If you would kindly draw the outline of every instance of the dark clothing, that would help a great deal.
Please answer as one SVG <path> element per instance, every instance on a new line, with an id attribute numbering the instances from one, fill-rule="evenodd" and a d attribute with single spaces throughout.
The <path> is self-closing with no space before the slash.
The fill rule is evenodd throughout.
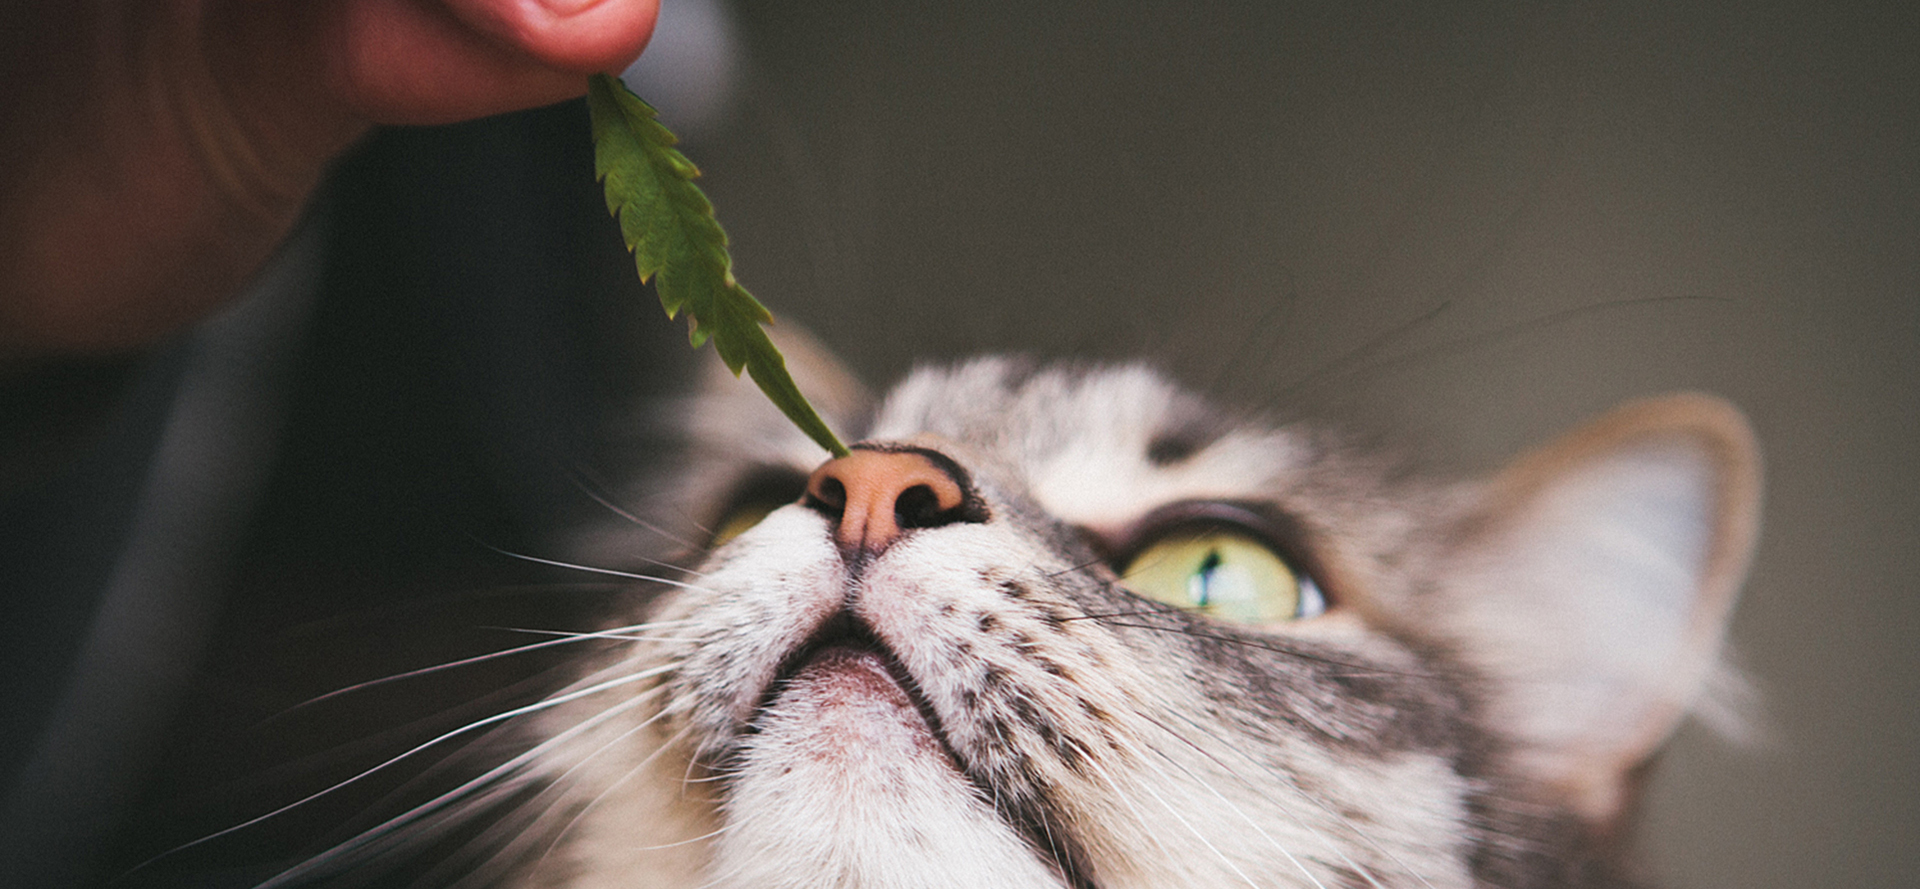
<path id="1" fill-rule="evenodd" d="M 236 310 L 136 360 L 71 364 L 0 384 L 0 589 L 9 617 L 0 623 L 0 802 L 0 870 L 9 885 L 91 885 L 124 873 L 145 859 L 298 798 L 275 770 L 291 752 L 258 726 L 312 695 L 441 655 L 425 625 L 452 621 L 472 633 L 473 620 L 446 617 L 511 581 L 549 578 L 491 549 L 530 552 L 597 506 L 585 492 L 609 446 L 602 419 L 671 384 L 691 353 L 636 278 L 594 181 L 584 106 L 571 103 L 470 124 L 381 132 L 341 163 L 296 237 Z M 268 825 L 228 851 L 200 847 L 137 870 L 117 885 L 246 885 L 315 836 L 304 827 Z M 339 727 L 339 744 L 379 731 L 370 723 Z"/>

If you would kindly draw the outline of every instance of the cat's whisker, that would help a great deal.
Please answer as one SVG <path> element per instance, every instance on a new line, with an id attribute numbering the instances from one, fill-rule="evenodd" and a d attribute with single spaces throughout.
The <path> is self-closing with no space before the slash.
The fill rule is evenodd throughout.
<path id="1" fill-rule="evenodd" d="M 721 783 L 735 774 L 724 764 L 732 761 L 731 756 L 719 767 L 713 767 L 713 777 L 709 779 L 694 779 L 694 771 L 701 766 L 700 756 L 687 756 L 679 786 L 684 794 L 685 787 L 708 780 Z M 682 701 L 675 701 L 676 705 Z"/>
<path id="2" fill-rule="evenodd" d="M 1186 776 L 1202 786 L 1244 819 L 1265 839 L 1291 863 L 1318 886 L 1318 881 L 1286 846 L 1270 835 L 1253 819 L 1219 792 L 1208 780 L 1182 765 L 1156 748 L 1148 747 L 1144 748 L 1130 738 L 1118 739 L 1132 761 L 1139 763 L 1142 767 L 1150 769 L 1163 778 L 1168 776 L 1164 769 L 1154 763 L 1157 758 L 1181 770 Z M 1205 754 L 1198 745 L 1174 732 L 1148 714 L 1142 713 L 1137 715 L 1186 746 Z M 1205 839 L 1196 833 L 1196 837 L 1222 857 L 1223 861 L 1240 873 L 1238 868 Z M 1172 807 L 1161 797 L 1160 802 L 1172 812 Z M 1179 786 L 1179 782 L 1167 781 L 1166 786 Z M 1141 824 L 1146 825 L 1146 821 L 1142 817 Z M 1147 835 L 1154 836 L 1153 832 L 1149 830 Z M 1147 789 L 1152 792 L 1150 783 Z M 1181 817 L 1175 812 L 1176 819 Z"/>
<path id="3" fill-rule="evenodd" d="M 703 777 L 687 777 L 681 782 L 686 785 L 724 783 L 737 776 L 737 772 L 716 770 L 713 774 Z"/>
<path id="4" fill-rule="evenodd" d="M 500 780 L 519 772 L 548 753 L 592 728 L 645 703 L 656 692 L 659 688 L 642 691 L 564 730 L 472 779 L 370 829 L 318 856 L 277 875 L 255 889 L 266 889 L 289 884 L 332 863 L 329 859 L 344 857 L 426 816 L 438 812 L 479 789 L 497 795 Z M 294 804 L 247 821 L 189 844 L 197 845 L 255 824 L 366 776 L 428 746 L 423 746 Z M 516 711 L 517 715 L 575 700 L 586 695 L 657 674 L 657 667 L 611 683 L 604 683 Z M 514 780 L 532 780 L 524 776 L 516 776 Z"/>
<path id="5" fill-rule="evenodd" d="M 454 886 L 466 885 L 475 881 L 485 883 L 489 871 L 496 874 L 515 867 L 523 867 L 547 857 L 582 813 L 561 806 L 573 792 L 566 784 L 577 769 L 620 739 L 616 739 L 581 758 L 559 775 L 546 776 L 539 779 L 543 785 L 534 795 L 517 804 L 509 815 L 503 816 L 485 831 L 467 842 L 460 852 L 474 851 L 474 856 L 486 851 L 487 857 L 478 865 L 467 869 Z M 461 870 L 455 857 L 451 857 L 420 880 L 421 885 L 442 885 L 435 875 Z M 550 825 L 556 817 L 570 810 L 572 814 L 565 825 L 555 828 Z M 619 736 L 626 738 L 658 719 L 657 715 Z M 544 841 L 546 847 L 537 856 L 531 855 L 530 850 Z"/>
<path id="6" fill-rule="evenodd" d="M 1104 559 L 1097 557 L 1088 561 L 1074 564 L 1059 570 L 1048 572 L 1038 572 L 1042 577 L 1048 580 L 1053 580 L 1065 575 L 1084 572 L 1104 563 Z M 1028 568 L 1037 570 L 1037 566 L 1030 566 Z"/>
<path id="7" fill-rule="evenodd" d="M 1349 678 L 1386 676 L 1416 678 L 1434 678 L 1434 674 L 1417 671 L 1388 669 L 1378 665 L 1357 663 L 1321 655 L 1307 653 L 1292 647 L 1239 635 L 1208 632 L 1191 625 L 1170 626 L 1158 624 L 1145 624 L 1105 621 L 1102 625 L 1174 633 L 1268 651 L 1299 659 L 1347 669 L 1354 672 L 1337 674 Z"/>
<path id="8" fill-rule="evenodd" d="M 483 628 L 508 632 L 559 636 L 563 637 L 441 663 L 352 684 L 303 701 L 276 714 L 269 721 L 282 718 L 297 711 L 352 693 L 396 682 L 524 653 L 575 643 L 599 639 L 625 641 L 667 641 L 658 639 L 627 634 L 667 624 L 651 621 L 603 631 L 582 632 L 500 627 Z M 672 622 L 677 625 L 689 622 L 684 620 Z M 695 640 L 669 640 L 674 641 L 699 641 Z"/>
<path id="9" fill-rule="evenodd" d="M 1368 840 L 1409 874 L 1431 889 L 1430 883 L 1372 840 L 1359 825 L 1299 788 L 1293 776 L 1253 758 L 1244 751 L 1228 746 L 1241 758 L 1254 767 L 1274 777 L 1297 795 L 1343 823 L 1358 836 Z M 1370 869 L 1350 857 L 1341 846 L 1307 820 L 1290 811 L 1275 798 L 1274 803 L 1282 806 L 1284 814 L 1293 824 L 1310 833 L 1376 889 L 1385 889 Z M 1278 839 L 1271 836 L 1259 822 L 1225 797 L 1209 782 L 1193 774 L 1191 770 L 1163 754 L 1164 759 L 1187 774 L 1221 800 L 1273 846 L 1297 866 L 1305 868 Z M 1210 747 L 1195 742 L 1149 714 L 1141 714 L 1143 719 L 1180 743 L 1231 773 L 1235 770 L 1219 759 Z M 1177 714 L 1191 725 L 1191 716 Z M 1196 729 L 1205 732 L 1205 728 L 1195 724 Z"/>
<path id="10" fill-rule="evenodd" d="M 512 781 L 488 788 L 463 801 L 460 807 L 428 814 L 351 847 L 344 845 L 318 855 L 294 869 L 290 878 L 297 883 L 330 869 L 348 866 L 350 858 L 357 878 L 374 878 L 389 873 L 401 863 L 386 860 L 391 853 L 408 847 L 429 844 L 460 829 L 474 818 L 497 807 L 524 789 L 525 781 Z M 411 885 L 422 885 L 437 875 L 460 869 L 460 863 L 471 853 L 471 844 L 464 845 Z M 280 885 L 278 874 L 273 880 L 257 885 L 252 889 L 267 889 Z M 513 822 L 497 822 L 484 833 L 490 834 Z M 510 811 L 504 818 L 512 818 Z"/>
<path id="11" fill-rule="evenodd" d="M 634 847 L 643 851 L 657 851 L 687 846 L 713 839 L 724 835 L 735 830 L 734 825 L 725 824 L 720 827 L 701 835 L 669 843 L 647 846 Z"/>
<path id="12" fill-rule="evenodd" d="M 175 854 L 237 832 L 303 806 L 391 767 L 441 743 L 490 725 L 496 725 L 516 717 L 542 711 L 586 696 L 647 679 L 678 666 L 670 663 L 560 695 L 472 722 L 415 746 L 368 769 L 295 801 L 172 849 L 139 866 L 143 867 L 160 858 Z M 651 690 L 637 694 L 632 700 L 636 702 L 651 694 Z"/>
<path id="13" fill-rule="evenodd" d="M 694 645 L 710 640 L 705 637 L 672 636 L 654 635 L 596 634 L 592 638 L 602 638 L 620 641 L 659 644 L 682 645 Z"/>
<path id="14" fill-rule="evenodd" d="M 1058 861 L 1064 857 L 1060 846 L 1053 834 L 1051 820 L 1043 810 L 1037 818 L 1041 832 L 1046 842 L 1048 853 Z"/>
<path id="15" fill-rule="evenodd" d="M 691 732 L 691 726 L 686 726 L 655 747 L 653 751 L 627 770 L 622 776 L 603 787 L 561 827 L 540 857 L 545 858 L 585 816 L 598 807 L 601 802 L 635 775 L 643 771 L 675 744 Z M 636 734 L 650 727 L 666 715 L 662 710 L 593 750 L 555 779 L 556 783 L 563 782 L 588 761 L 632 738 Z"/>
<path id="16" fill-rule="evenodd" d="M 1434 889 L 1433 884 L 1417 870 L 1406 863 L 1389 848 L 1373 837 L 1370 831 L 1325 801 L 1301 788 L 1296 777 L 1270 763 L 1260 761 L 1238 748 L 1226 747 L 1249 765 L 1274 778 L 1281 786 L 1326 815 L 1342 824 L 1407 874 L 1429 889 Z M 1288 817 L 1320 838 L 1323 843 L 1365 876 L 1373 885 L 1380 885 L 1369 872 L 1347 854 L 1342 846 L 1306 821 L 1289 813 Z M 1170 727 L 1153 720 L 1154 724 L 1173 737 L 1227 769 L 1232 768 L 1220 760 L 1211 749 L 1192 743 Z M 1205 727 L 1195 724 L 1191 715 L 1179 714 L 1181 719 L 1204 733 Z"/>
<path id="17" fill-rule="evenodd" d="M 697 644 L 707 640 L 703 637 L 685 637 L 632 634 L 633 630 L 653 628 L 651 624 L 642 624 L 635 627 L 601 631 L 573 631 L 504 627 L 495 628 L 508 632 L 563 637 L 546 644 L 559 644 L 565 642 L 589 641 L 598 639 L 623 641 L 680 644 Z"/>
<path id="18" fill-rule="evenodd" d="M 499 816 L 483 832 L 469 840 L 411 885 L 422 887 L 446 887 L 450 889 L 493 885 L 498 877 L 525 863 L 525 851 L 540 840 L 542 832 L 541 823 L 549 813 L 545 810 L 528 812 L 529 803 L 522 803 Z M 441 815 L 458 817 L 458 813 L 448 812 Z M 479 859 L 477 864 L 467 864 L 474 859 Z"/>
<path id="19" fill-rule="evenodd" d="M 1290 331 L 1294 329 L 1287 323 L 1302 303 L 1299 292 L 1291 287 L 1278 299 L 1267 301 L 1259 316 L 1245 327 L 1245 334 L 1231 351 L 1219 363 L 1202 392 L 1218 393 L 1229 378 L 1252 379 L 1269 379 L 1271 366 L 1275 356 L 1294 354 L 1292 349 L 1263 348 L 1257 361 L 1250 360 L 1249 351 L 1261 346 L 1270 346 L 1274 340 L 1262 335 L 1270 331 Z"/>
<path id="20" fill-rule="evenodd" d="M 1094 759 L 1087 760 L 1111 795 L 1119 800 L 1132 813 L 1135 823 L 1139 826 L 1141 834 L 1150 840 L 1161 852 L 1164 858 L 1172 861 L 1173 854 L 1133 796 L 1125 791 L 1121 782 L 1104 763 Z"/>
<path id="21" fill-rule="evenodd" d="M 314 767 L 314 762 L 327 763 L 371 755 L 366 752 L 391 749 L 397 744 L 412 742 L 395 740 L 419 736 L 424 731 L 440 731 L 426 727 L 443 723 L 454 715 L 478 709 L 490 711 L 495 700 L 525 697 L 525 685 L 550 685 L 550 681 L 533 677 L 490 691 L 475 698 L 401 722 L 383 728 L 379 731 L 285 763 L 282 768 L 295 770 Z M 320 699 L 316 699 L 286 709 L 263 720 L 254 727 L 256 731 L 285 718 Z M 344 689 L 325 697 L 340 695 L 352 689 Z M 462 721 L 469 717 L 459 716 Z"/>
<path id="22" fill-rule="evenodd" d="M 650 532 L 686 550 L 696 550 L 700 548 L 700 544 L 689 540 L 637 515 L 631 511 L 615 503 L 601 492 L 602 485 L 596 483 L 591 486 L 585 472 L 577 467 L 572 474 L 572 479 L 576 487 L 587 496 L 608 511 L 634 525 Z"/>
<path id="23" fill-rule="evenodd" d="M 408 885 L 417 886 L 465 885 L 519 843 L 516 839 L 500 840 L 503 836 L 517 837 L 537 822 L 537 815 L 526 814 L 517 807 L 501 808 L 539 779 L 533 776 L 518 776 L 472 792 L 443 810 L 413 813 L 406 823 L 382 825 L 311 858 L 251 889 L 276 889 L 284 885 L 304 885 L 328 873 L 340 873 L 351 869 L 356 877 L 389 872 L 402 863 L 388 858 L 407 849 L 425 847 L 467 826 L 483 816 L 489 817 L 488 828 L 445 855 L 424 875 Z M 484 855 L 478 866 L 466 863 Z"/>
<path id="24" fill-rule="evenodd" d="M 1064 622 L 1092 620 L 1107 622 L 1117 618 L 1137 618 L 1165 616 L 1165 610 L 1156 608 L 1144 608 L 1130 610 L 1089 613 L 1063 618 Z M 1116 626 L 1133 626 L 1125 624 L 1110 624 Z M 1168 627 L 1169 630 L 1177 630 L 1180 628 Z"/>
<path id="25" fill-rule="evenodd" d="M 1258 885 L 1243 869 L 1212 842 L 1154 788 L 1152 782 L 1142 782 L 1142 788 L 1151 796 L 1189 833 L 1204 846 L 1246 884 L 1257 889 Z M 1318 889 L 1325 889 L 1324 885 L 1287 852 L 1288 857 L 1314 885 Z"/>
<path id="26" fill-rule="evenodd" d="M 1229 810 L 1252 827 L 1256 834 L 1317 886 L 1323 886 L 1302 860 L 1284 843 L 1272 835 L 1240 806 L 1234 803 L 1218 790 L 1213 783 L 1170 757 L 1161 756 L 1163 760 L 1181 771 L 1195 784 L 1204 789 Z M 1365 867 L 1346 859 L 1372 886 L 1379 887 L 1379 883 Z M 1303 820 L 1289 814 L 1294 824 L 1320 836 L 1324 843 L 1326 838 Z M 1168 782 L 1168 786 L 1185 786 L 1180 782 Z M 1335 847 L 1336 854 L 1343 854 Z"/>
<path id="27" fill-rule="evenodd" d="M 1329 366 L 1315 371 L 1271 393 L 1269 403 L 1279 403 L 1311 385 L 1370 375 L 1395 368 L 1480 349 L 1536 331 L 1546 329 L 1588 315 L 1616 309 L 1684 302 L 1732 303 L 1727 298 L 1698 295 L 1680 295 L 1627 298 L 1580 305 L 1521 320 L 1492 330 L 1448 340 L 1394 355 L 1381 357 L 1370 363 L 1355 363 L 1352 358 L 1379 351 L 1374 344 L 1380 337 L 1337 359 Z M 1398 338 L 1402 331 L 1426 322 L 1448 304 L 1442 303 L 1439 307 L 1389 332 L 1387 339 Z"/>
<path id="28" fill-rule="evenodd" d="M 1452 301 L 1444 300 L 1431 308 L 1366 340 L 1359 345 L 1324 363 L 1292 382 L 1283 385 L 1270 394 L 1269 403 L 1276 404 L 1282 402 L 1298 391 L 1330 375 L 1339 373 L 1350 366 L 1358 364 L 1387 349 L 1433 321 L 1452 306 Z"/>
<path id="29" fill-rule="evenodd" d="M 655 583 L 679 589 L 710 593 L 716 592 L 698 585 L 663 577 L 567 562 L 518 553 L 489 545 L 483 542 L 480 544 L 501 555 L 531 563 L 590 573 Z"/>
<path id="30" fill-rule="evenodd" d="M 634 632 L 649 629 L 698 624 L 696 620 L 685 618 L 663 619 L 651 619 L 640 623 L 611 628 L 603 631 L 565 631 L 537 628 L 504 627 L 490 627 L 490 629 L 500 629 L 513 632 L 550 634 L 568 632 L 589 633 L 598 632 Z"/>

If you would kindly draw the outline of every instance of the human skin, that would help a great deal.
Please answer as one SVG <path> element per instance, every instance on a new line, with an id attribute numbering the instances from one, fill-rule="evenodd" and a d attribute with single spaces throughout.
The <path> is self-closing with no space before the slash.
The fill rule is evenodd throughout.
<path id="1" fill-rule="evenodd" d="M 0 30 L 0 79 L 10 96 L 0 107 L 0 370 L 61 356 L 110 354 L 148 343 L 205 315 L 236 294 L 286 234 L 331 162 L 374 125 L 447 123 L 548 104 L 583 93 L 588 73 L 621 70 L 638 55 L 653 32 L 658 0 L 34 0 L 13 13 L 19 26 Z"/>

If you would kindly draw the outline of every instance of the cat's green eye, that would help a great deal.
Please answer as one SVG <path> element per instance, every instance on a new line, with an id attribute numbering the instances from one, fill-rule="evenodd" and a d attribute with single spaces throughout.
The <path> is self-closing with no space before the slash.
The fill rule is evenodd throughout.
<path id="1" fill-rule="evenodd" d="M 1232 529 L 1200 528 L 1175 532 L 1144 547 L 1127 562 L 1121 576 L 1124 587 L 1142 596 L 1228 621 L 1255 624 L 1274 623 L 1311 617 L 1326 611 L 1325 597 L 1310 578 L 1294 570 L 1261 540 Z"/>

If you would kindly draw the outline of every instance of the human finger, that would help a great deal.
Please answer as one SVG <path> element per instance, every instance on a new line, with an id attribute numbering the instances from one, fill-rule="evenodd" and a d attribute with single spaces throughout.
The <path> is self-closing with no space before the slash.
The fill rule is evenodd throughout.
<path id="1" fill-rule="evenodd" d="M 643 48 L 652 31 L 658 0 L 570 0 L 578 8 L 557 10 L 532 0 L 345 0 L 334 7 L 327 75 L 349 107 L 375 123 L 426 124 L 459 121 L 556 102 L 583 92 L 587 72 L 622 69 Z M 558 6 L 568 6 L 568 0 L 552 0 Z"/>
<path id="2" fill-rule="evenodd" d="M 583 74 L 622 70 L 638 56 L 650 37 L 658 14 L 658 0 L 442 0 L 450 10 L 468 25 L 518 49 L 551 68 Z"/>

